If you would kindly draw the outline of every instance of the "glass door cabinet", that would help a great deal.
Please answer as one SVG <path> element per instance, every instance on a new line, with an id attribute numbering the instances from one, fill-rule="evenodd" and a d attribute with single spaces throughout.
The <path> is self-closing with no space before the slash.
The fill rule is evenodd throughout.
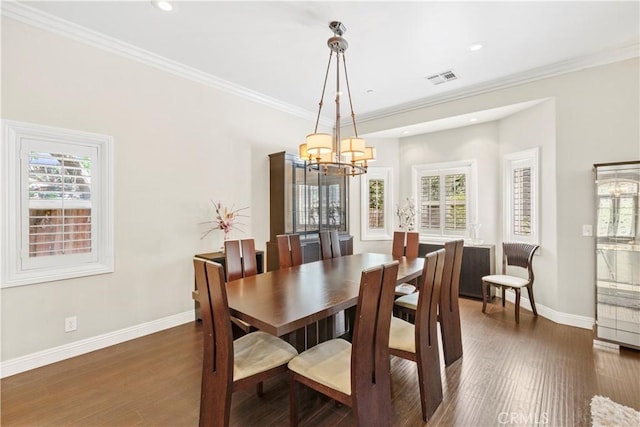
<path id="1" fill-rule="evenodd" d="M 281 152 L 269 154 L 270 204 L 270 239 L 267 243 L 267 271 L 278 269 L 277 246 L 276 236 L 282 234 L 300 234 L 304 262 L 319 260 L 320 255 L 318 235 L 321 230 L 338 230 L 342 255 L 353 253 L 353 239 L 348 232 L 348 178 L 344 176 L 325 175 L 317 170 L 308 168 L 305 162 L 293 154 Z"/>
<path id="2" fill-rule="evenodd" d="M 640 349 L 640 207 L 639 203 L 640 181 L 640 161 L 599 164 L 594 165 L 596 197 L 596 335 L 598 339 L 613 342 L 622 346 Z"/>

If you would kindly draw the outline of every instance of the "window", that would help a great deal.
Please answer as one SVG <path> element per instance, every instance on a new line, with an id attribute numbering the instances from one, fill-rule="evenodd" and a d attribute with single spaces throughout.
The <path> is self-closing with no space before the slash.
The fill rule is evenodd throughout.
<path id="1" fill-rule="evenodd" d="M 113 272 L 112 151 L 112 138 L 107 136 L 3 120 L 3 156 L 5 160 L 2 165 L 3 191 L 7 196 L 3 201 L 2 248 L 3 286 L 7 287 L 109 272 Z"/>
<path id="2" fill-rule="evenodd" d="M 418 216 L 418 228 L 421 234 L 433 237 L 465 236 L 475 214 L 475 191 L 474 187 L 476 170 L 475 160 L 467 160 L 463 161 L 413 166 L 413 190 L 414 198 L 417 202 Z"/>
<path id="3" fill-rule="evenodd" d="M 504 213 L 505 223 L 504 240 L 524 242 L 535 244 L 539 244 L 538 233 L 538 217 L 537 213 L 538 199 L 538 169 L 539 149 L 535 148 L 525 151 L 509 154 L 504 157 L 503 175 L 504 179 Z"/>
<path id="4" fill-rule="evenodd" d="M 362 197 L 361 206 L 361 240 L 390 240 L 392 237 L 392 193 L 391 180 L 392 168 L 370 167 L 365 175 L 362 175 L 361 182 L 361 193 Z"/>

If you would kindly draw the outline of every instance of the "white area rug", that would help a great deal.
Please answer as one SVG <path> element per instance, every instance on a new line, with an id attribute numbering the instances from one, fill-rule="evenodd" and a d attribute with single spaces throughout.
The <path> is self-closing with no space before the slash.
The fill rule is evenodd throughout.
<path id="1" fill-rule="evenodd" d="M 591 415 L 593 427 L 640 427 L 640 413 L 632 408 L 619 404 L 606 397 L 595 395 L 591 401 Z"/>

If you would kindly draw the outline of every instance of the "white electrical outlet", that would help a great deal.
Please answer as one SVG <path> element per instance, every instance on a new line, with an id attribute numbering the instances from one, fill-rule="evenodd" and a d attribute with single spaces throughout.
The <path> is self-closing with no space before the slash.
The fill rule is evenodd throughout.
<path id="1" fill-rule="evenodd" d="M 76 315 L 71 317 L 65 318 L 65 332 L 71 332 L 76 330 L 77 328 L 77 319 Z"/>
<path id="2" fill-rule="evenodd" d="M 591 224 L 586 224 L 582 226 L 582 235 L 585 236 L 593 236 L 593 228 Z"/>

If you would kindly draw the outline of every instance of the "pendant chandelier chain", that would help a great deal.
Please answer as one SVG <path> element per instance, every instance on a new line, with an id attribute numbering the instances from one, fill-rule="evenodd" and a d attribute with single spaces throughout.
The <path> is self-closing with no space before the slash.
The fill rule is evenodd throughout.
<path id="1" fill-rule="evenodd" d="M 317 133 L 321 114 L 326 87 L 328 79 L 328 76 L 330 69 L 333 53 L 332 49 L 331 51 L 330 49 L 330 53 L 327 67 L 324 80 L 321 96 L 319 103 L 318 113 L 317 116 L 314 131 L 314 133 Z"/>
<path id="2" fill-rule="evenodd" d="M 347 88 L 347 92 L 350 106 L 350 111 L 351 115 L 355 138 L 358 138 L 358 133 L 356 125 L 355 116 L 350 89 L 349 81 L 348 77 L 346 61 L 346 56 L 344 52 L 343 51 L 342 57 L 343 55 L 343 64 L 346 84 Z"/>

